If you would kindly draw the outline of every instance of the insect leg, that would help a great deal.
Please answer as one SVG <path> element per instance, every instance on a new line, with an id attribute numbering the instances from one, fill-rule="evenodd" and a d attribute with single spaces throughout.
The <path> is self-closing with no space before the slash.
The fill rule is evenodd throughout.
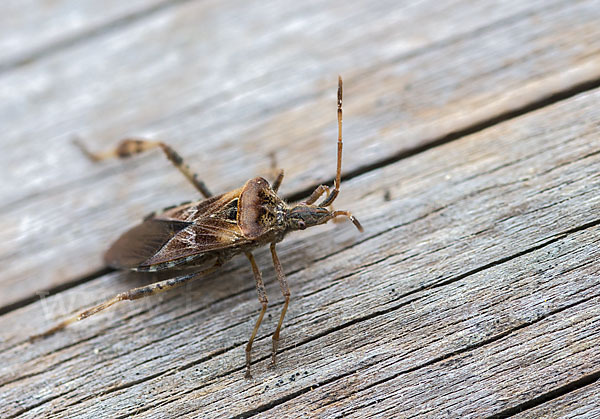
<path id="1" fill-rule="evenodd" d="M 274 192 L 277 192 L 281 184 L 284 177 L 284 171 L 282 170 L 280 170 L 275 180 L 272 185 L 272 188 Z"/>
<path id="2" fill-rule="evenodd" d="M 280 332 L 282 325 L 288 306 L 290 298 L 290 293 L 286 278 L 275 249 L 276 242 L 272 242 L 270 246 L 273 262 L 282 293 L 285 299 L 284 305 L 280 317 L 277 327 L 272 337 L 272 364 L 275 365 Z"/>
<path id="3" fill-rule="evenodd" d="M 262 278 L 262 275 L 251 252 L 245 252 L 246 255 L 251 264 L 256 283 L 259 301 L 262 306 L 261 311 L 257 320 L 251 336 L 246 346 L 245 353 L 246 351 L 246 371 L 245 378 L 249 379 L 253 377 L 250 372 L 251 354 L 252 345 L 267 308 L 268 300 Z"/>
<path id="4" fill-rule="evenodd" d="M 172 163 L 194 186 L 205 198 L 212 196 L 211 192 L 209 191 L 204 182 L 199 179 L 196 173 L 192 172 L 188 164 L 186 164 L 180 155 L 168 145 L 162 142 L 143 139 L 131 138 L 122 139 L 118 146 L 114 149 L 103 152 L 94 153 L 88 150 L 81 142 L 76 139 L 74 143 L 82 150 L 85 155 L 93 161 L 100 161 L 111 158 L 126 158 L 152 149 L 159 148 L 164 152 L 167 157 Z"/>
<path id="5" fill-rule="evenodd" d="M 114 297 L 102 303 L 83 311 L 76 315 L 69 318 L 43 333 L 38 335 L 32 336 L 29 340 L 34 340 L 38 338 L 48 336 L 60 330 L 77 321 L 82 320 L 107 308 L 120 301 L 129 300 L 134 300 L 146 297 L 173 289 L 217 270 L 222 264 L 222 260 L 218 259 L 213 266 L 202 271 L 158 282 L 145 286 L 132 289 L 118 294 Z"/>
<path id="6" fill-rule="evenodd" d="M 330 191 L 329 187 L 325 185 L 319 185 L 303 203 L 303 204 L 308 205 L 310 205 L 317 201 L 325 192 L 328 196 L 329 195 Z"/>
<path id="7" fill-rule="evenodd" d="M 302 203 L 306 205 L 310 205 L 317 201 L 325 192 L 327 197 L 330 193 L 330 188 L 325 185 L 319 185 L 307 199 Z M 328 209 L 332 212 L 334 212 L 333 204 L 332 206 L 331 202 L 328 206 Z M 334 217 L 332 222 L 339 222 L 340 219 Z M 322 206 L 320 203 L 318 206 Z"/>
<path id="8" fill-rule="evenodd" d="M 269 155 L 271 162 L 270 168 L 272 173 L 275 177 L 275 179 L 272 185 L 272 189 L 276 192 L 277 192 L 282 182 L 284 175 L 284 171 L 281 169 L 277 169 L 277 162 L 276 155 L 275 151 L 271 151 Z"/>

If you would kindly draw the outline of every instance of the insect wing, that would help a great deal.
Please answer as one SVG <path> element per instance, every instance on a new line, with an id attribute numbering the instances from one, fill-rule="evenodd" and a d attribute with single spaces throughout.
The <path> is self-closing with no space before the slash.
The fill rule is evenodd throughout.
<path id="1" fill-rule="evenodd" d="M 157 270 L 164 269 L 192 261 L 207 253 L 237 246 L 248 242 L 237 225 L 237 212 L 240 189 L 202 201 L 187 204 L 172 208 L 146 221 L 123 234 L 106 254 L 105 260 L 108 265 L 117 268 L 148 268 L 154 265 Z"/>
<path id="2" fill-rule="evenodd" d="M 179 232 L 162 247 L 155 255 L 144 262 L 143 265 L 146 266 L 175 262 L 177 264 L 190 262 L 200 255 L 210 252 L 222 250 L 246 243 L 248 240 L 243 237 L 237 225 L 226 222 L 217 218 L 211 218 L 207 219 L 200 219 Z"/>
<path id="3" fill-rule="evenodd" d="M 119 269 L 129 269 L 144 265 L 146 261 L 154 256 L 172 239 L 181 231 L 193 223 L 176 220 L 157 219 L 153 218 L 145 221 L 126 232 L 114 243 L 106 253 L 104 257 L 105 262 L 111 267 Z"/>

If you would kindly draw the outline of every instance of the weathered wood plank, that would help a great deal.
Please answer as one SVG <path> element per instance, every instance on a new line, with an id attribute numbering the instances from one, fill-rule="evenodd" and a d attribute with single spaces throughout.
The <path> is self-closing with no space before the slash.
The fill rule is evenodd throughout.
<path id="1" fill-rule="evenodd" d="M 294 295 L 286 322 L 278 368 L 268 370 L 270 337 L 281 302 L 275 281 L 268 281 L 272 318 L 268 319 L 255 346 L 254 381 L 243 381 L 243 348 L 258 310 L 248 268 L 239 259 L 227 269 L 185 292 L 168 294 L 163 300 L 128 305 L 75 326 L 34 346 L 23 342 L 29 333 L 40 330 L 55 319 L 44 319 L 40 302 L 1 316 L 0 389 L 8 402 L 8 415 L 22 412 L 34 416 L 42 413 L 123 415 L 138 412 L 149 414 L 200 411 L 215 415 L 270 411 L 284 413 L 347 408 L 355 411 L 354 395 L 370 410 L 399 400 L 366 390 L 387 385 L 410 388 L 420 399 L 402 400 L 401 408 L 422 410 L 426 405 L 443 412 L 456 408 L 468 415 L 470 406 L 467 394 L 450 385 L 483 377 L 476 383 L 478 412 L 499 412 L 596 370 L 600 355 L 597 343 L 600 286 L 597 261 L 599 167 L 600 157 L 595 141 L 600 130 L 595 118 L 600 91 L 596 90 L 365 174 L 344 183 L 339 205 L 360 215 L 367 232 L 358 239 L 350 224 L 309 230 L 281 244 L 281 255 Z M 47 299 L 50 304 L 78 296 L 70 310 L 139 282 L 119 283 L 119 274 L 111 274 Z M 494 374 L 504 364 L 511 366 L 505 384 L 494 394 Z M 423 376 L 427 385 L 441 390 L 437 395 L 418 391 Z M 437 374 L 454 372 L 456 380 L 441 380 Z M 268 256 L 264 251 L 257 258 L 266 267 Z M 520 389 L 517 395 L 507 393 L 511 383 Z M 265 269 L 265 278 L 273 278 L 272 269 Z"/>
<path id="2" fill-rule="evenodd" d="M 550 391 L 559 385 L 599 371 L 600 349 L 596 343 L 600 337 L 600 293 L 597 285 L 594 290 L 596 299 L 583 300 L 578 304 L 524 328 L 515 331 L 506 337 L 459 355 L 432 364 L 413 367 L 402 360 L 407 355 L 391 352 L 398 342 L 390 342 L 388 348 L 370 348 L 381 360 L 371 367 L 361 366 L 357 372 L 283 404 L 266 412 L 264 417 L 291 417 L 317 413 L 320 417 L 375 417 L 382 415 L 389 417 L 489 417 Z M 190 406 L 191 396 L 174 402 L 171 407 Z M 460 297 L 448 304 L 473 304 L 473 299 Z M 514 276 L 516 272 L 512 269 L 498 271 L 491 274 Z M 478 332 L 490 333 L 494 329 L 489 323 Z M 379 319 L 385 321 L 390 329 L 398 324 L 389 319 Z M 438 296 L 437 304 L 430 308 L 437 312 L 443 296 Z M 592 269 L 591 274 L 598 275 L 598 269 Z M 591 234 L 597 239 L 598 229 Z M 505 313 L 508 317 L 512 314 L 509 309 Z M 570 279 L 584 278 L 578 275 Z M 487 275 L 479 280 L 488 280 Z M 383 339 L 385 330 L 380 330 Z M 594 262 L 587 259 L 589 266 Z M 518 305 L 510 308 L 518 310 Z"/>
<path id="3" fill-rule="evenodd" d="M 93 35 L 119 24 L 125 24 L 133 19 L 142 18 L 149 13 L 179 2 L 159 0 L 132 0 L 125 2 L 117 0 L 107 0 L 100 2 L 92 0 L 55 0 L 51 1 L 27 0 L 4 0 L 0 6 L 0 70 L 19 65 L 25 65 L 45 54 L 50 54 L 58 49 L 66 47 L 74 42 Z"/>
<path id="4" fill-rule="evenodd" d="M 596 381 L 588 386 L 578 389 L 541 405 L 514 416 L 520 419 L 530 418 L 528 419 L 557 419 L 577 417 L 592 417 L 597 416 L 600 411 L 600 400 L 598 396 L 600 393 L 600 381 Z"/>
<path id="5" fill-rule="evenodd" d="M 331 9 L 323 10 L 321 3 L 293 3 L 265 9 L 242 2 L 202 2 L 187 4 L 77 47 L 71 48 L 16 72 L 9 72 L 1 78 L 6 120 L 11 122 L 5 133 L 6 145 L 29 143 L 39 144 L 38 137 L 52 138 L 56 147 L 45 151 L 47 156 L 34 173 L 22 170 L 21 174 L 47 173 L 48 179 L 41 185 L 35 176 L 20 178 L 3 189 L 4 197 L 15 199 L 66 183 L 64 179 L 79 179 L 85 164 L 78 163 L 80 156 L 68 145 L 73 132 L 90 138 L 98 148 L 128 134 L 150 133 L 190 147 L 193 156 L 201 156 L 200 150 L 224 152 L 241 142 L 249 134 L 260 135 L 249 144 L 240 144 L 249 154 L 242 178 L 247 178 L 263 168 L 265 140 L 279 146 L 279 138 L 288 133 L 289 119 L 293 117 L 295 136 L 282 143 L 290 148 L 298 138 L 324 152 L 323 138 L 306 138 L 306 132 L 295 132 L 305 127 L 314 135 L 322 134 L 331 117 L 325 110 L 314 113 L 303 108 L 324 103 L 331 95 L 331 82 L 339 72 L 349 78 L 377 73 L 379 82 L 368 86 L 379 93 L 365 102 L 356 97 L 347 103 L 349 113 L 352 101 L 367 105 L 371 114 L 382 90 L 394 93 L 394 105 L 407 85 L 429 84 L 436 75 L 415 68 L 437 66 L 449 57 L 443 52 L 446 42 L 451 45 L 454 53 L 477 32 L 485 43 L 480 46 L 491 47 L 511 29 L 515 37 L 520 33 L 532 43 L 556 32 L 555 21 L 588 19 L 592 29 L 594 10 L 589 2 L 573 9 L 570 2 L 499 2 L 494 6 L 474 6 L 463 1 L 450 2 L 439 14 L 432 14 L 433 2 L 400 8 L 392 1 L 379 3 L 376 8 L 366 1 L 350 8 L 344 3 L 331 3 Z M 465 57 L 446 69 L 454 74 L 444 82 L 447 91 L 449 79 L 458 84 L 484 71 L 493 73 L 494 65 L 487 67 L 490 58 L 514 50 L 514 46 L 505 51 L 497 50 L 470 63 L 479 70 L 466 76 Z M 435 63 L 414 63 L 412 67 L 398 67 L 396 61 L 425 53 L 439 54 Z M 389 66 L 412 77 L 392 86 L 378 71 Z M 301 45 L 290 44 L 289 26 L 295 23 L 294 35 L 307 31 L 313 50 L 307 50 L 304 37 Z M 561 71 L 570 68 L 583 58 L 566 46 Z M 546 20 L 542 34 L 531 32 L 531 18 Z M 240 19 L 233 33 L 222 28 L 233 16 Z M 8 163 L 27 155 L 16 150 L 1 161 Z M 322 56 L 330 56 L 314 68 L 301 65 L 307 60 L 314 61 Z M 466 92 L 445 91 L 449 100 L 464 97 Z M 217 182 L 232 169 L 227 165 L 213 178 Z M 406 115 L 405 129 L 415 124 L 415 115 Z M 301 149 L 296 146 L 292 156 L 281 156 L 293 163 Z M 387 36 L 377 48 L 373 48 L 374 36 Z M 327 18 L 320 28 L 313 25 L 324 12 Z M 418 144 L 427 140 L 406 135 L 404 139 Z M 364 157 L 356 162 L 349 156 L 348 168 L 365 162 Z M 580 34 L 563 33 L 564 38 L 582 40 Z M 410 100 L 422 104 L 422 95 L 435 94 L 435 89 Z M 330 171 L 321 169 L 316 174 L 330 179 Z M 591 44 L 586 52 L 594 51 L 593 36 L 587 31 Z M 473 55 L 474 43 L 463 53 Z M 255 32 L 258 24 L 270 32 Z M 415 106 L 403 101 L 408 113 Z M 9 180 L 15 176 L 3 165 Z M 36 115 L 37 123 L 32 128 L 31 115 Z M 505 66 L 510 56 L 505 56 L 500 65 Z M 249 57 L 257 57 L 247 69 Z M 296 22 L 298 16 L 303 16 L 304 24 Z M 280 32 L 270 33 L 271 28 L 279 28 Z M 535 74 L 525 74 L 527 82 Z M 396 108 L 391 116 L 398 120 Z M 56 161 L 63 162 L 57 172 Z M 165 58 L 165 50 L 174 52 Z M 430 79 L 413 79 L 427 75 Z M 252 151 L 258 143 L 260 150 Z"/>
<path id="6" fill-rule="evenodd" d="M 36 292 L 59 286 L 101 268 L 101 253 L 118 234 L 151 210 L 190 198 L 191 189 L 160 156 L 148 156 L 130 164 L 89 165 L 70 144 L 70 134 L 78 131 L 98 148 L 125 134 L 146 133 L 167 139 L 198 168 L 216 192 L 236 187 L 249 177 L 269 172 L 268 152 L 277 149 L 279 163 L 289 173 L 281 190 L 289 194 L 333 176 L 335 128 L 334 93 L 336 72 L 346 75 L 345 170 L 355 170 L 507 112 L 599 76 L 598 51 L 600 44 L 600 9 L 595 1 L 569 2 L 500 2 L 491 8 L 457 1 L 435 15 L 431 2 L 398 9 L 395 2 L 373 4 L 365 1 L 352 8 L 311 3 L 283 5 L 259 12 L 257 6 L 234 3 L 190 3 L 36 62 L 24 69 L 0 76 L 2 115 L 11 120 L 4 133 L 8 153 L 0 155 L 0 173 L 4 206 L 0 210 L 0 259 L 5 263 L 1 283 L 0 307 L 32 297 Z M 235 32 L 199 32 L 199 21 L 221 26 L 235 15 L 243 17 Z M 288 32 L 299 14 L 308 20 L 294 31 L 305 31 L 313 42 L 296 43 Z M 258 14 L 264 27 L 278 29 L 268 36 L 255 27 Z M 53 147 L 40 146 L 40 140 L 52 141 Z M 323 18 L 322 27 L 309 23 Z M 165 50 L 176 51 L 165 59 Z"/>

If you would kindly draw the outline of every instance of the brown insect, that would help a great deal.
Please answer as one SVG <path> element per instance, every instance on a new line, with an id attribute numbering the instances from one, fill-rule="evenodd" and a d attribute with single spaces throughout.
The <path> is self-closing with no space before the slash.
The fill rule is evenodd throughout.
<path id="1" fill-rule="evenodd" d="M 342 153 L 342 80 L 339 76 L 337 98 L 338 138 L 337 145 L 337 170 L 333 190 L 322 184 L 304 201 L 290 207 L 276 194 L 284 177 L 281 170 L 271 186 L 262 176 L 248 180 L 243 187 L 214 197 L 205 185 L 174 150 L 164 143 L 142 139 L 123 139 L 116 149 L 103 153 L 91 153 L 79 144 L 83 151 L 95 162 L 113 157 L 124 158 L 155 148 L 161 148 L 167 157 L 206 199 L 202 201 L 184 204 L 147 217 L 143 222 L 123 234 L 106 253 L 104 259 L 109 267 L 145 272 L 201 266 L 212 260 L 212 266 L 197 272 L 180 276 L 123 292 L 104 302 L 69 318 L 37 337 L 49 335 L 76 321 L 86 318 L 105 309 L 119 301 L 139 299 L 175 288 L 215 271 L 226 261 L 235 255 L 243 252 L 250 262 L 256 283 L 258 299 L 262 306 L 260 313 L 246 347 L 246 378 L 250 378 L 251 348 L 267 307 L 268 301 L 261 273 L 251 252 L 257 247 L 269 244 L 276 273 L 285 301 L 276 329 L 272 337 L 272 363 L 275 364 L 280 332 L 291 294 L 275 247 L 289 232 L 323 224 L 339 216 L 348 217 L 362 233 L 362 226 L 348 211 L 332 210 L 331 205 L 338 195 L 340 188 Z M 324 198 L 319 204 L 314 203 L 324 194 Z"/>

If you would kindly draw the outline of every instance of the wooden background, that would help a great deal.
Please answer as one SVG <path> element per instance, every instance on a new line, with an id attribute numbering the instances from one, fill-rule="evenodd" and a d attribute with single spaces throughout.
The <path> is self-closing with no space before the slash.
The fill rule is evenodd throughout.
<path id="1" fill-rule="evenodd" d="M 201 0 L 12 0 L 0 2 L 0 262 L 0 403 L 2 416 L 163 417 L 366 417 L 598 417 L 600 406 L 600 245 L 600 0 L 357 2 Z M 278 248 L 293 293 L 276 368 L 269 368 L 270 340 L 283 302 L 267 250 L 256 251 L 271 302 L 254 348 L 253 380 L 244 380 L 244 348 L 260 308 L 246 258 L 235 258 L 219 272 L 186 288 L 145 300 L 125 303 L 32 345 L 26 340 L 76 311 L 152 279 L 107 270 L 101 258 L 109 243 L 151 211 L 199 196 L 158 151 L 124 162 L 89 163 L 70 142 L 78 134 L 93 150 L 107 149 L 123 136 L 140 135 L 167 140 L 198 171 L 212 190 L 219 193 L 239 186 L 250 177 L 270 174 L 270 152 L 287 174 L 280 193 L 297 200 L 321 182 L 331 182 L 335 168 L 335 92 L 338 73 L 344 77 L 344 181 L 336 207 L 352 210 L 366 228 L 362 235 L 349 223 L 331 224 L 289 236 Z"/>

